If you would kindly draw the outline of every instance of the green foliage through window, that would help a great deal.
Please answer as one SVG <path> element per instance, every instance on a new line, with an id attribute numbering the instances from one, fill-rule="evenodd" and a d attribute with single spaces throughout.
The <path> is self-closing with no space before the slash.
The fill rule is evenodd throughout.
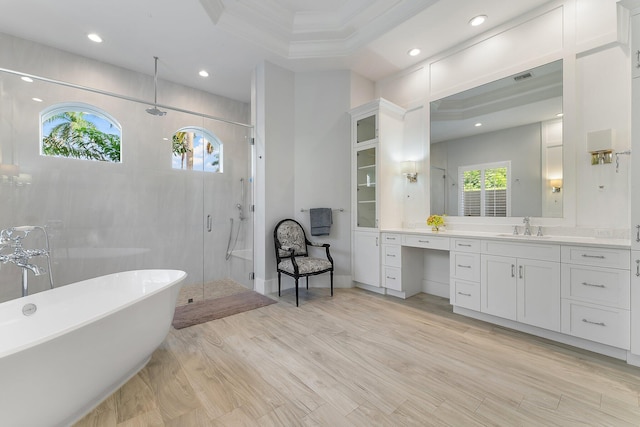
<path id="1" fill-rule="evenodd" d="M 121 127 L 111 119 L 91 106 L 69 104 L 61 106 L 55 106 L 41 115 L 42 144 L 41 149 L 42 154 L 49 156 L 63 157 L 111 162 L 121 162 Z"/>
<path id="2" fill-rule="evenodd" d="M 502 161 L 500 165 L 492 164 L 479 165 L 463 167 L 459 170 L 460 178 L 463 184 L 459 196 L 459 215 L 466 216 L 489 216 L 493 217 L 502 216 L 508 216 L 510 211 L 509 200 L 509 190 L 508 186 L 509 178 L 508 173 L 509 165 L 502 166 L 506 163 Z"/>
<path id="3" fill-rule="evenodd" d="M 191 126 L 182 128 L 175 132 L 172 138 L 172 168 L 176 169 L 193 170 L 198 170 L 208 172 L 215 172 L 219 173 L 223 172 L 222 164 L 223 154 L 223 144 L 211 131 L 197 126 Z"/>

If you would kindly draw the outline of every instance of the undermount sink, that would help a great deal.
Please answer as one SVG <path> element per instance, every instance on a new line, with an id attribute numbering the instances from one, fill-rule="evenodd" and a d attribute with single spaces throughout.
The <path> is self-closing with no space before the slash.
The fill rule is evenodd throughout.
<path id="1" fill-rule="evenodd" d="M 500 233 L 502 234 L 497 234 L 498 237 L 504 237 L 518 239 L 533 240 L 544 239 L 548 239 L 552 236 L 547 236 L 527 235 L 517 235 L 506 233 Z"/>

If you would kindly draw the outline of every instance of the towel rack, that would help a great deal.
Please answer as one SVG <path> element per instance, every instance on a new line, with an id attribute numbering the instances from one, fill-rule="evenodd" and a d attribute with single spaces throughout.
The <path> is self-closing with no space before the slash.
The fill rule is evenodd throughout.
<path id="1" fill-rule="evenodd" d="M 338 211 L 343 212 L 346 210 L 343 208 L 332 208 L 332 211 Z M 306 209 L 302 208 L 301 207 L 300 212 L 305 212 L 310 210 L 308 209 Z"/>

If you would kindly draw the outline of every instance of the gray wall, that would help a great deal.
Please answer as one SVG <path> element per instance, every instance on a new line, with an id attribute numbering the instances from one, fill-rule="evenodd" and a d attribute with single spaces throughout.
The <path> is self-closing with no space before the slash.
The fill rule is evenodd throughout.
<path id="1" fill-rule="evenodd" d="M 458 167 L 463 166 L 505 161 L 511 161 L 511 216 L 541 216 L 541 132 L 540 123 L 532 124 L 474 136 L 451 140 L 431 145 L 431 165 L 447 169 L 448 208 L 447 215 L 457 215 L 458 209 L 458 200 L 457 193 L 459 189 L 457 181 Z"/>

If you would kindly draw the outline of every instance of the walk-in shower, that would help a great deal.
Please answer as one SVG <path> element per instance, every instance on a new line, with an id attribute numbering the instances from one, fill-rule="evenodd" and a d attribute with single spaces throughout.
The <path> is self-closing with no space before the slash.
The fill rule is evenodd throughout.
<path id="1" fill-rule="evenodd" d="M 0 68 L 1 100 L 9 115 L 0 124 L 0 162 L 16 171 L 8 177 L 0 176 L 3 200 L 0 210 L 0 230 L 22 224 L 43 224 L 49 233 L 52 274 L 56 287 L 125 270 L 173 268 L 188 272 L 178 301 L 185 303 L 210 298 L 224 283 L 235 282 L 248 289 L 253 288 L 253 225 L 249 207 L 252 199 L 253 128 L 245 123 L 251 118 L 248 104 L 167 82 L 166 104 L 152 106 L 144 96 L 151 89 L 152 79 L 147 76 L 147 89 L 140 87 L 137 98 L 28 74 L 33 81 L 27 85 L 21 78 L 25 73 Z M 42 142 L 36 135 L 47 135 L 47 124 L 40 113 L 56 103 L 72 102 L 105 112 L 121 126 L 121 162 L 108 162 L 40 155 Z M 112 86 L 127 89 L 141 75 L 121 69 L 116 73 L 85 59 L 66 59 L 59 63 L 61 75 L 75 75 L 72 70 L 84 67 L 104 74 L 95 77 L 112 81 Z M 0 267 L 0 302 L 21 297 L 21 269 L 11 262 Z M 174 169 L 172 163 L 175 153 L 173 136 L 183 128 L 194 129 L 193 144 L 184 146 L 194 160 L 192 169 Z M 36 276 L 29 271 L 29 295 L 51 288 L 47 275 Z M 219 142 L 219 156 L 214 159 L 195 154 L 200 150 L 206 154 L 213 137 Z M 47 56 L 50 49 L 35 46 L 31 54 Z M 47 260 L 42 256 L 29 262 L 45 268 Z M 38 234 L 30 233 L 35 238 L 34 247 L 46 247 Z M 159 121 L 154 108 L 169 111 Z M 231 243 L 229 238 L 229 217 L 234 219 Z M 190 110 L 169 106 L 183 104 L 188 99 Z M 220 168 L 207 168 L 206 161 L 220 163 Z M 39 104 L 30 99 L 36 93 L 44 102 Z M 225 115 L 223 119 L 206 112 L 219 112 Z M 7 256 L 8 246 L 1 254 Z"/>

